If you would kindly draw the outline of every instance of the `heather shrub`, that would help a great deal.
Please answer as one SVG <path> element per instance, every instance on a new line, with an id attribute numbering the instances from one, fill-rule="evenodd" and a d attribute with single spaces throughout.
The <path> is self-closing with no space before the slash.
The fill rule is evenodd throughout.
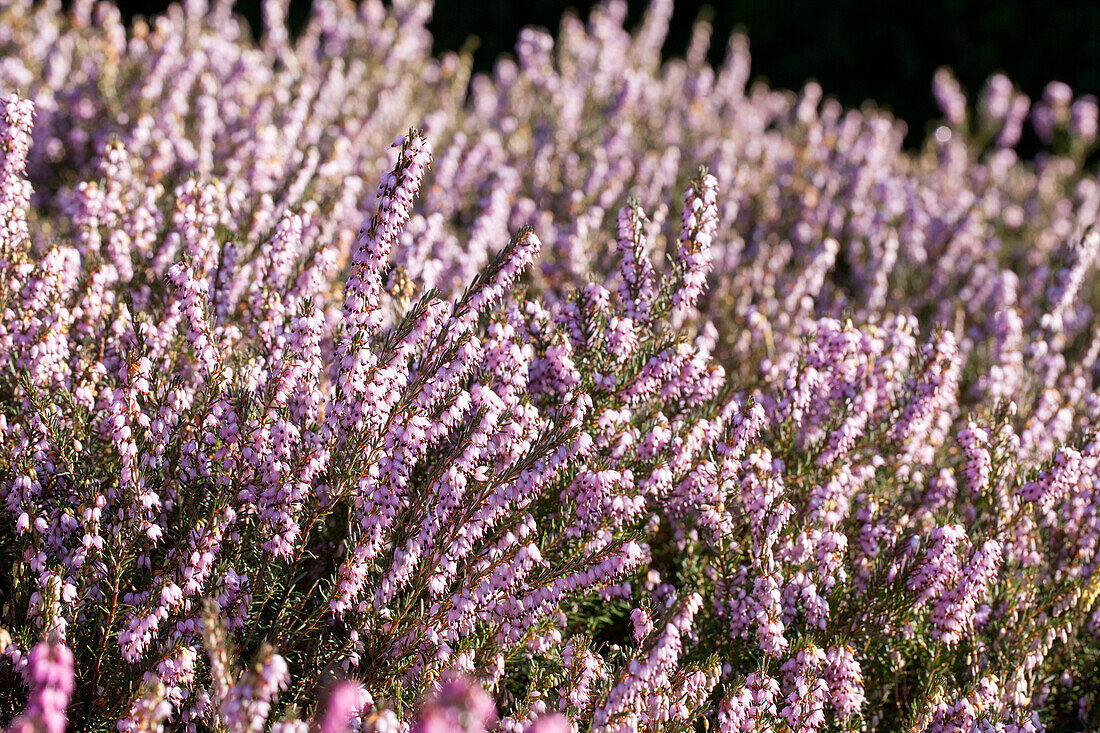
<path id="1" fill-rule="evenodd" d="M 567 731 L 1084 730 L 1100 725 L 1099 473 L 1095 260 L 1100 184 L 1086 162 L 1096 143 L 1097 103 L 1055 82 L 1035 105 L 997 75 L 972 104 L 946 69 L 932 83 L 945 117 L 917 152 L 902 150 L 903 124 L 871 107 L 845 111 L 813 84 L 796 93 L 749 86 L 748 40 L 734 36 L 722 67 L 706 65 L 709 28 L 700 22 L 685 58 L 659 62 L 671 4 L 655 1 L 638 30 L 624 30 L 625 6 L 611 1 L 552 36 L 528 29 L 489 75 L 471 77 L 468 57 L 430 55 L 430 3 L 317 2 L 302 37 L 289 39 L 280 2 L 265 5 L 265 34 L 255 42 L 225 3 L 190 2 L 127 28 L 109 4 L 0 2 L 0 648 L 0 720 L 8 729 L 156 731 Z M 1026 122 L 1049 146 L 1030 162 L 1013 151 Z"/>

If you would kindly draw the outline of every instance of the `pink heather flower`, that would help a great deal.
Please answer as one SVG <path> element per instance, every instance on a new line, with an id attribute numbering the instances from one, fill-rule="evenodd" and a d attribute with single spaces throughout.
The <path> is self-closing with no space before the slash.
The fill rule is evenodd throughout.
<path id="1" fill-rule="evenodd" d="M 272 733 L 309 733 L 310 727 L 309 723 L 305 721 L 293 719 L 287 720 L 280 720 L 273 723 L 270 729 Z"/>
<path id="2" fill-rule="evenodd" d="M 400 148 L 399 156 L 392 173 L 384 177 L 378 186 L 378 210 L 359 230 L 358 247 L 353 256 L 351 273 L 345 291 L 344 319 L 349 338 L 354 337 L 363 327 L 370 331 L 376 330 L 382 326 L 381 306 L 382 276 L 391 256 L 398 235 L 410 218 L 412 205 L 432 160 L 431 146 L 419 130 L 412 129 L 407 136 L 398 137 L 392 146 Z"/>
<path id="3" fill-rule="evenodd" d="M 1090 227 L 1073 249 L 1068 263 L 1059 273 L 1056 281 L 1051 287 L 1047 295 L 1047 301 L 1050 305 L 1050 311 L 1041 317 L 1039 325 L 1052 335 L 1063 334 L 1066 321 L 1090 270 L 1100 256 L 1100 229 Z M 1037 356 L 1043 355 L 1038 351 L 1046 344 L 1032 344 L 1032 352 Z"/>
<path id="4" fill-rule="evenodd" d="M 1018 495 L 1025 501 L 1038 503 L 1044 510 L 1049 510 L 1078 484 L 1083 467 L 1082 454 L 1071 448 L 1062 448 L 1055 454 L 1053 467 L 1042 472 L 1037 479 L 1026 483 L 1018 490 Z"/>
<path id="5" fill-rule="evenodd" d="M 591 709 L 596 691 L 594 687 L 599 681 L 607 677 L 604 660 L 588 648 L 580 647 L 574 641 L 568 641 L 562 649 L 562 660 L 567 672 L 567 681 L 559 690 L 559 709 L 563 711 L 572 708 L 582 715 Z"/>
<path id="6" fill-rule="evenodd" d="M 971 421 L 965 429 L 959 432 L 958 437 L 959 442 L 967 457 L 964 473 L 969 493 L 974 497 L 980 496 L 989 490 L 992 467 L 992 460 L 989 448 L 990 441 L 988 431 L 981 428 Z"/>
<path id="7" fill-rule="evenodd" d="M 154 677 L 142 686 L 131 707 L 129 714 L 118 721 L 115 728 L 122 733 L 160 733 L 163 729 L 163 723 L 172 713 L 174 705 L 165 698 L 166 690 L 159 678 Z"/>
<path id="8" fill-rule="evenodd" d="M 958 551 L 959 544 L 968 541 L 961 525 L 946 525 L 932 530 L 929 538 L 931 543 L 926 550 L 922 560 L 908 581 L 908 588 L 917 594 L 915 605 L 919 607 L 931 599 L 940 597 L 947 588 L 954 583 L 960 571 L 960 561 Z"/>
<path id="9" fill-rule="evenodd" d="M 261 649 L 259 658 L 251 667 L 244 671 L 232 685 L 218 707 L 219 720 L 234 733 L 262 729 L 266 723 L 273 703 L 281 690 L 285 690 L 289 682 L 289 671 L 285 659 L 268 648 Z"/>
<path id="10" fill-rule="evenodd" d="M 4 273 L 8 264 L 8 259 L 17 248 L 22 248 L 29 239 L 26 217 L 32 191 L 30 183 L 25 178 L 27 158 L 30 148 L 32 122 L 35 108 L 31 101 L 12 94 L 1 102 L 0 117 L 0 273 Z"/>
<path id="11" fill-rule="evenodd" d="M 454 677 L 442 685 L 437 692 L 423 702 L 418 713 L 416 722 L 411 729 L 411 733 L 485 733 L 496 723 L 497 717 L 495 705 L 481 687 L 464 677 Z"/>
<path id="12" fill-rule="evenodd" d="M 1070 128 L 1071 132 L 1082 144 L 1087 145 L 1094 143 L 1097 138 L 1098 128 L 1100 121 L 1100 109 L 1094 96 L 1090 95 L 1085 95 L 1074 102 L 1071 108 L 1071 115 Z"/>
<path id="13" fill-rule="evenodd" d="M 1018 144 L 1022 136 L 1024 123 L 1028 118 L 1031 107 L 1031 100 L 1027 95 L 1018 94 L 1014 96 L 1003 126 L 996 139 L 996 144 L 1003 148 L 1012 148 Z"/>
<path id="14" fill-rule="evenodd" d="M 641 608 L 635 608 L 631 613 L 631 619 L 634 630 L 634 640 L 640 642 L 653 631 L 653 622 L 646 610 Z"/>
<path id="15" fill-rule="evenodd" d="M 1010 111 L 1014 89 L 1012 82 L 1006 75 L 997 73 L 988 79 L 981 96 L 980 105 L 983 114 L 993 123 L 1001 123 Z"/>
<path id="16" fill-rule="evenodd" d="M 944 440 L 945 428 L 950 422 L 951 413 L 957 404 L 959 375 L 961 366 L 956 339 L 952 331 L 943 331 L 922 348 L 925 364 L 923 370 L 911 380 L 908 386 L 908 401 L 900 417 L 891 426 L 890 437 L 906 446 L 903 462 L 932 463 L 936 450 Z"/>
<path id="17" fill-rule="evenodd" d="M 662 59 L 673 0 L 654 0 L 636 32 L 619 0 L 550 32 L 522 31 L 513 58 L 471 77 L 467 54 L 432 54 L 429 1 L 316 2 L 298 39 L 286 27 L 287 0 L 264 0 L 262 39 L 243 31 L 230 2 L 194 0 L 130 27 L 112 3 L 0 1 L 0 537 L 5 617 L 18 644 L 0 632 L 0 679 L 27 680 L 28 710 L 0 709 L 20 733 L 59 733 L 66 713 L 89 729 L 312 733 L 546 729 L 792 731 L 883 726 L 898 673 L 956 690 L 913 711 L 917 730 L 1020 733 L 1097 713 L 1080 659 L 1095 657 L 1100 611 L 1092 611 L 1099 542 L 1100 293 L 1095 286 L 1100 188 L 1091 165 L 1100 114 L 1095 99 L 1054 82 L 1035 105 L 999 74 L 972 104 L 947 70 L 932 83 L 944 120 L 918 152 L 905 147 L 904 123 L 870 107 L 847 109 L 814 83 L 792 93 L 753 83 L 746 37 L 733 36 L 722 64 L 707 62 L 713 28 L 700 21 L 682 59 Z M 372 709 L 357 682 L 313 699 L 314 678 L 289 679 L 290 659 L 321 669 L 360 668 L 380 694 L 412 697 L 448 680 L 419 721 Z M 1031 161 L 1015 150 L 1028 118 L 1051 149 Z M 593 603 L 635 609 L 621 629 L 592 622 Z M 401 120 L 419 120 L 392 156 L 373 148 Z M 263 638 L 279 639 L 240 669 L 230 654 L 231 639 L 251 652 Z M 510 713 L 498 722 L 490 698 L 459 672 L 500 693 Z M 53 641 L 31 652 L 42 630 L 69 641 L 72 657 Z M 676 200 L 686 169 L 706 168 Z M 295 719 L 290 697 L 317 720 Z"/>
<path id="18" fill-rule="evenodd" d="M 718 189 L 717 178 L 703 170 L 698 177 L 692 181 L 684 196 L 680 240 L 677 262 L 682 281 L 673 296 L 673 319 L 680 318 L 694 305 L 702 293 L 712 266 L 711 247 L 717 232 L 717 197 Z"/>
<path id="19" fill-rule="evenodd" d="M 719 705 L 718 720 L 720 733 L 755 733 L 771 725 L 771 721 L 777 712 L 776 702 L 780 693 L 780 685 L 778 681 L 760 672 L 753 672 L 748 677 L 743 686 L 726 697 Z"/>
<path id="20" fill-rule="evenodd" d="M 608 692 L 605 704 L 596 710 L 593 717 L 593 727 L 598 730 L 619 730 L 623 726 L 640 726 L 643 721 L 682 721 L 688 718 L 688 707 L 679 701 L 687 690 L 679 690 L 670 682 L 679 665 L 686 641 L 690 638 L 694 617 L 702 607 L 702 596 L 693 594 L 673 606 L 670 620 L 649 646 L 638 653 L 629 663 L 620 677 Z M 706 696 L 718 679 L 704 674 L 695 683 L 694 693 L 687 696 L 699 699 Z M 691 684 L 694 676 L 689 675 L 685 681 Z"/>
<path id="21" fill-rule="evenodd" d="M 992 712 L 1000 697 L 1001 689 L 995 677 L 986 676 L 981 678 L 968 694 L 962 697 L 954 705 L 943 701 L 937 704 L 925 729 L 931 733 L 951 733 L 955 731 L 982 729 L 978 726 L 987 712 Z"/>
<path id="22" fill-rule="evenodd" d="M 811 645 L 800 650 L 790 659 L 781 666 L 784 673 L 782 688 L 786 697 L 785 703 L 778 713 L 787 723 L 790 729 L 812 733 L 820 727 L 824 721 L 824 705 L 830 696 L 827 681 L 822 675 L 827 656 L 818 648 Z"/>
<path id="23" fill-rule="evenodd" d="M 530 726 L 525 729 L 524 733 L 571 733 L 574 729 L 568 718 L 559 713 L 552 713 L 539 716 Z"/>
<path id="24" fill-rule="evenodd" d="M 949 69 L 942 67 L 935 72 L 933 83 L 933 94 L 940 109 L 948 123 L 954 127 L 961 127 L 966 120 L 967 114 L 967 101 L 957 80 Z"/>
<path id="25" fill-rule="evenodd" d="M 487 269 L 487 277 L 483 274 L 476 277 L 460 306 L 460 312 L 478 314 L 499 301 L 513 286 L 517 279 L 538 257 L 543 244 L 531 228 L 525 228 L 509 242 Z"/>
<path id="26" fill-rule="evenodd" d="M 1032 115 L 1032 123 L 1041 140 L 1048 145 L 1052 142 L 1055 130 L 1065 125 L 1070 118 L 1073 95 L 1072 89 L 1063 82 L 1052 81 L 1044 88 L 1042 100 L 1036 105 Z"/>
<path id="27" fill-rule="evenodd" d="M 652 315 L 650 310 L 656 297 L 657 282 L 652 263 L 645 229 L 646 217 L 637 201 L 633 199 L 621 208 L 618 215 L 618 239 L 617 248 L 621 258 L 619 273 L 619 296 L 626 318 L 642 323 L 648 322 Z"/>
<path id="28" fill-rule="evenodd" d="M 353 717 L 359 714 L 372 703 L 371 697 L 362 685 L 350 680 L 345 680 L 338 683 L 332 690 L 329 695 L 319 722 L 320 733 L 346 733 Z"/>
<path id="29" fill-rule="evenodd" d="M 34 729 L 40 728 L 48 733 L 64 733 L 66 725 L 66 709 L 74 688 L 73 653 L 63 642 L 52 639 L 38 644 L 29 653 L 27 666 L 24 670 L 24 677 L 30 689 L 25 713 L 11 723 L 8 729 L 14 731 L 23 731 L 27 725 Z"/>
<path id="30" fill-rule="evenodd" d="M 1003 558 L 1003 547 L 999 541 L 990 539 L 976 550 L 965 568 L 959 574 L 959 579 L 955 586 L 933 600 L 932 622 L 941 641 L 947 644 L 957 644 L 973 627 L 975 618 L 974 613 L 978 603 L 997 574 Z"/>
<path id="31" fill-rule="evenodd" d="M 864 691 L 864 682 L 859 662 L 855 658 L 853 649 L 848 645 L 829 648 L 826 653 L 826 661 L 823 672 L 823 676 L 829 688 L 830 703 L 840 719 L 859 713 L 866 702 Z"/>

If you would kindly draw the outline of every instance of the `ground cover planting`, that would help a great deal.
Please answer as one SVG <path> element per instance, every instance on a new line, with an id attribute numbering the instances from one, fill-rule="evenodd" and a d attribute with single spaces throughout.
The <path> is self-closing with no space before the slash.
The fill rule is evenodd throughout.
<path id="1" fill-rule="evenodd" d="M 1100 320 L 1096 100 L 1055 82 L 1031 100 L 1000 75 L 968 97 L 945 68 L 930 81 L 944 116 L 916 151 L 903 148 L 905 124 L 872 106 L 845 110 L 814 83 L 793 92 L 750 83 L 749 39 L 733 36 L 722 65 L 709 66 L 710 27 L 701 21 L 683 58 L 660 60 L 672 3 L 654 0 L 638 28 L 624 28 L 626 5 L 612 1 L 550 33 L 526 28 L 489 74 L 472 74 L 468 55 L 431 53 L 430 2 L 316 0 L 306 29 L 292 39 L 280 0 L 268 1 L 258 41 L 226 1 L 191 0 L 128 26 L 109 3 L 0 1 L 0 716 L 6 731 L 530 732 L 605 731 L 1082 731 L 1100 728 Z M 1045 145 L 1033 159 L 1015 153 L 1025 129 Z"/>

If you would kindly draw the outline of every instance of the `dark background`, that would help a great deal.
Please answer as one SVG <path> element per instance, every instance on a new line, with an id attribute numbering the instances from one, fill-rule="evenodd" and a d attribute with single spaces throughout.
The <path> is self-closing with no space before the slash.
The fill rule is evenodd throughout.
<path id="1" fill-rule="evenodd" d="M 735 27 L 749 33 L 755 76 L 777 87 L 798 89 L 809 79 L 817 79 L 827 93 L 852 107 L 871 99 L 909 123 L 909 143 L 916 145 L 937 113 L 930 90 L 932 75 L 939 65 L 951 65 L 967 93 L 976 93 L 990 74 L 1001 70 L 1035 100 L 1048 80 L 1067 82 L 1077 94 L 1100 94 L 1100 0 L 710 0 L 677 0 L 670 34 L 664 49 L 666 56 L 683 54 L 698 13 L 707 12 L 715 28 L 710 60 L 717 63 L 724 54 L 728 35 Z M 533 24 L 556 32 L 562 13 L 570 9 L 584 17 L 595 2 L 571 0 L 437 0 L 431 27 L 437 51 L 460 49 L 472 35 L 478 38 L 474 61 L 478 70 L 490 69 L 494 58 L 511 51 L 519 29 Z M 164 8 L 165 0 L 117 0 L 125 15 L 150 14 Z M 258 28 L 259 0 L 241 0 L 236 7 Z M 291 1 L 291 24 L 301 23 L 308 14 L 309 0 Z M 646 0 L 629 0 L 631 26 L 640 19 L 647 4 Z"/>

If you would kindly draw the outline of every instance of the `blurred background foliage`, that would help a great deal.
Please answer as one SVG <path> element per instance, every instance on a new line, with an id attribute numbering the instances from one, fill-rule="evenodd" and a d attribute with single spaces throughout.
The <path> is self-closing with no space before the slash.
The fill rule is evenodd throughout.
<path id="1" fill-rule="evenodd" d="M 677 0 L 664 55 L 683 54 L 696 19 L 704 12 L 715 28 L 710 59 L 717 64 L 725 54 L 725 40 L 735 28 L 749 34 L 755 77 L 781 88 L 799 89 L 811 78 L 847 106 L 858 106 L 870 99 L 909 123 L 909 143 L 915 146 L 938 115 L 930 90 L 933 73 L 939 65 L 951 66 L 968 94 L 975 94 L 993 72 L 1003 71 L 1034 100 L 1049 80 L 1065 81 L 1079 94 L 1100 94 L 1100 0 L 735 0 L 731 1 Z M 495 58 L 512 50 L 518 30 L 531 24 L 556 31 L 562 14 L 570 11 L 585 17 L 595 2 L 572 0 L 437 0 L 431 28 L 437 51 L 461 49 L 471 38 L 476 38 L 475 63 L 478 70 L 489 70 Z M 117 0 L 126 16 L 157 13 L 168 3 L 164 0 Z M 236 7 L 258 31 L 260 0 L 241 0 Z M 301 25 L 309 13 L 309 0 L 291 0 L 291 26 Z M 631 25 L 640 19 L 649 0 L 629 0 Z"/>

